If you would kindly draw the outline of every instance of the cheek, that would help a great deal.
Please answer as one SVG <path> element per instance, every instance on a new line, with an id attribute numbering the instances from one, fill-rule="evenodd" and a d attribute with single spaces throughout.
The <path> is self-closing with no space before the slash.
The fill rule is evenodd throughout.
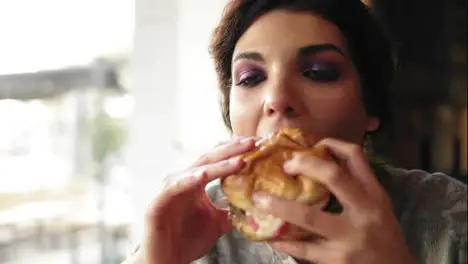
<path id="1" fill-rule="evenodd" d="M 359 94 L 352 93 L 342 90 L 337 90 L 335 94 L 330 94 L 327 96 L 322 96 L 319 100 L 317 98 L 310 100 L 316 102 L 308 104 L 312 108 L 316 108 L 313 112 L 322 114 L 325 116 L 332 116 L 344 118 L 363 117 L 366 115 L 362 100 L 361 99 Z"/>
<path id="2" fill-rule="evenodd" d="M 255 136 L 259 119 L 261 115 L 261 102 L 258 97 L 252 93 L 248 93 L 237 88 L 232 88 L 230 96 L 230 117 L 233 133 L 238 136 Z"/>
<path id="3" fill-rule="evenodd" d="M 358 88 L 348 89 L 337 89 L 331 92 L 323 93 L 320 97 L 307 95 L 308 104 L 307 102 L 308 111 L 313 117 L 317 126 L 319 126 L 323 133 L 329 136 L 338 137 L 345 140 L 354 141 L 360 140 L 361 136 L 366 129 L 366 125 L 367 117 Z"/>

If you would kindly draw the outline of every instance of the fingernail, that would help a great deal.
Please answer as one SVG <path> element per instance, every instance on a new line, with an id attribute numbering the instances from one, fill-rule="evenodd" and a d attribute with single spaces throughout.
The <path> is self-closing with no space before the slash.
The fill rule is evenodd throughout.
<path id="1" fill-rule="evenodd" d="M 204 177 L 205 175 L 205 170 L 203 169 L 197 169 L 194 173 L 193 175 L 195 179 L 199 179 Z"/>
<path id="2" fill-rule="evenodd" d="M 240 144 L 249 144 L 254 140 L 250 137 L 245 137 L 247 138 L 243 138 L 240 140 Z"/>
<path id="3" fill-rule="evenodd" d="M 239 157 L 235 157 L 231 158 L 224 160 L 220 162 L 220 165 L 224 166 L 228 166 L 235 165 L 239 162 Z"/>
<path id="4" fill-rule="evenodd" d="M 253 200 L 256 206 L 261 207 L 259 208 L 267 209 L 269 208 L 271 204 L 271 200 L 268 196 L 261 194 L 253 194 Z"/>
<path id="5" fill-rule="evenodd" d="M 264 143 L 264 142 L 268 140 L 267 138 L 261 138 L 257 140 L 256 141 L 255 146 L 257 147 Z"/>
<path id="6" fill-rule="evenodd" d="M 233 164 L 234 164 L 234 165 L 239 163 L 241 159 L 240 157 L 235 157 L 230 159 L 229 158 L 228 163 Z"/>

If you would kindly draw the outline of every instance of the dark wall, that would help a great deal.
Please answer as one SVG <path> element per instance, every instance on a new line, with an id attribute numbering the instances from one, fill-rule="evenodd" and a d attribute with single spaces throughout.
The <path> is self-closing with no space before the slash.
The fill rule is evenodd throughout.
<path id="1" fill-rule="evenodd" d="M 398 55 L 399 67 L 391 93 L 393 118 L 391 128 L 382 135 L 375 143 L 377 150 L 397 166 L 426 169 L 432 171 L 444 171 L 457 177 L 466 173 L 466 142 L 466 129 L 460 127 L 467 124 L 462 122 L 466 115 L 467 100 L 466 25 L 466 0 L 374 0 L 374 12 L 393 38 Z"/>

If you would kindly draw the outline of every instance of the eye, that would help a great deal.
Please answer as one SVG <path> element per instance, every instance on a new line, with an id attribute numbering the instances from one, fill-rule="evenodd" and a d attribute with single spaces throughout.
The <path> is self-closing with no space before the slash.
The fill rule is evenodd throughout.
<path id="1" fill-rule="evenodd" d="M 341 71 L 339 67 L 335 64 L 333 63 L 321 62 L 319 63 L 312 63 L 306 66 L 304 70 L 302 72 L 303 76 L 312 80 L 322 82 L 329 82 L 338 80 L 341 76 Z"/>
<path id="2" fill-rule="evenodd" d="M 253 87 L 259 84 L 265 80 L 266 80 L 266 77 L 262 72 L 258 71 L 250 71 L 241 75 L 239 79 L 240 79 L 236 84 L 237 86 L 246 87 Z"/>

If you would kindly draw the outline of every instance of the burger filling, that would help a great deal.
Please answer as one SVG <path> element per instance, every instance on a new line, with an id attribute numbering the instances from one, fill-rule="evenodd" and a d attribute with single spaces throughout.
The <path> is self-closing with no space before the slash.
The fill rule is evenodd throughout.
<path id="1" fill-rule="evenodd" d="M 284 234 L 287 230 L 288 224 L 284 221 L 271 215 L 246 212 L 245 215 L 245 220 L 255 233 L 257 237 L 267 239 L 273 239 L 278 237 Z"/>
<path id="2" fill-rule="evenodd" d="M 265 214 L 253 213 L 237 208 L 230 204 L 230 211 L 232 215 L 239 219 L 247 225 L 255 233 L 257 238 L 268 239 L 274 239 L 284 234 L 288 231 L 288 224 L 284 221 L 271 215 Z"/>
<path id="3" fill-rule="evenodd" d="M 246 211 L 245 217 L 246 215 L 246 220 L 249 225 L 255 232 L 257 236 L 263 238 L 272 239 L 277 237 L 283 234 L 287 231 L 287 223 L 280 219 L 270 215 L 264 214 L 254 214 Z"/>

